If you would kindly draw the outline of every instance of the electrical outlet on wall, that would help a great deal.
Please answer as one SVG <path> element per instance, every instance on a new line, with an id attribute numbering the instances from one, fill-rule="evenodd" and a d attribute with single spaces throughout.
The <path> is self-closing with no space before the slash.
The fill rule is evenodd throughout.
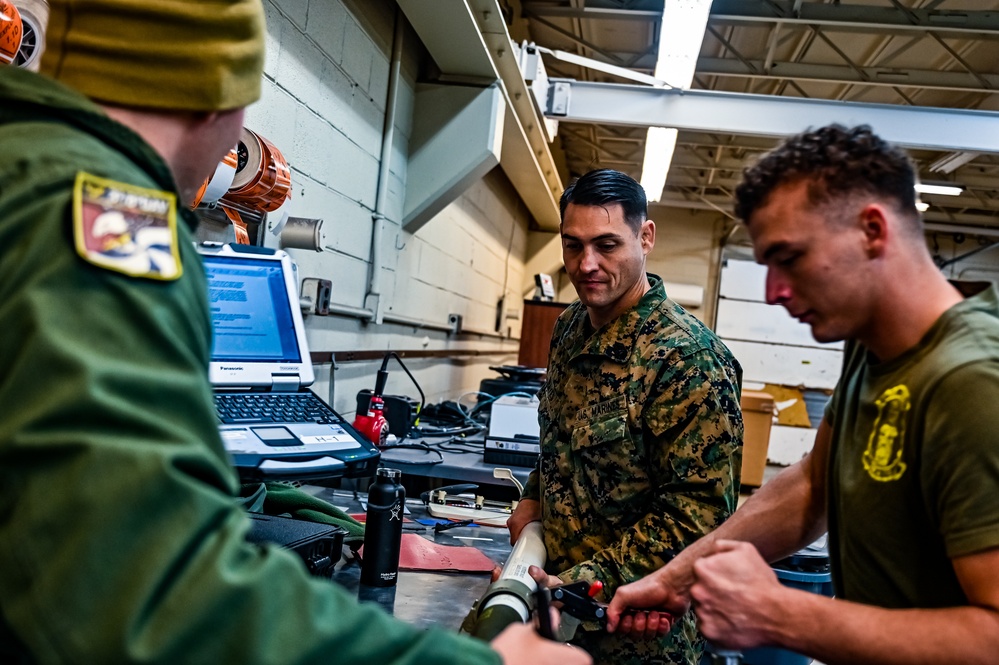
<path id="1" fill-rule="evenodd" d="M 332 288 L 332 280 L 316 278 L 306 278 L 302 280 L 301 295 L 301 302 L 302 308 L 305 313 L 323 316 L 329 315 L 330 311 Z"/>

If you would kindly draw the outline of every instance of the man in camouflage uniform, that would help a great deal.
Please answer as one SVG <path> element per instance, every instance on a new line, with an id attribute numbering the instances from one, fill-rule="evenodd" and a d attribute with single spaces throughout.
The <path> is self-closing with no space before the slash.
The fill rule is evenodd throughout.
<path id="1" fill-rule="evenodd" d="M 542 520 L 552 584 L 581 580 L 603 582 L 605 599 L 620 585 L 642 578 L 727 518 L 736 509 L 741 465 L 742 422 L 739 401 L 741 369 L 726 347 L 704 325 L 667 297 L 661 278 L 645 273 L 646 258 L 655 243 L 655 224 L 646 218 L 646 199 L 640 184 L 616 170 L 590 171 L 567 189 L 561 198 L 563 259 L 579 299 L 560 316 L 553 333 L 547 380 L 540 394 L 541 454 L 517 510 L 509 521 L 513 541 L 527 522 Z M 596 663 L 696 663 L 703 648 L 690 615 L 663 638 L 648 641 L 591 630 L 579 630 L 573 641 L 593 655 Z"/>

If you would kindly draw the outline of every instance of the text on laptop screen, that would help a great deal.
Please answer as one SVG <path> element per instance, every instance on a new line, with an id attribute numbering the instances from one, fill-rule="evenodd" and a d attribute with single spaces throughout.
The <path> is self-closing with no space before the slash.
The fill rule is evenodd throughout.
<path id="1" fill-rule="evenodd" d="M 301 362 L 288 294 L 280 262 L 245 258 L 206 256 L 204 262 L 208 282 L 210 311 L 213 329 L 212 362 Z"/>

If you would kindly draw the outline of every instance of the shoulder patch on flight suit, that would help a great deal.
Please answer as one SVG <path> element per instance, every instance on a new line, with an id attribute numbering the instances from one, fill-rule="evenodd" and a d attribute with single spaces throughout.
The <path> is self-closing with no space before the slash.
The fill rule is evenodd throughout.
<path id="1" fill-rule="evenodd" d="M 77 252 L 85 260 L 94 265 L 131 276 L 160 280 L 176 280 L 183 274 L 178 245 L 176 197 L 173 193 L 139 187 L 98 177 L 81 171 L 76 176 L 73 200 L 74 234 Z"/>

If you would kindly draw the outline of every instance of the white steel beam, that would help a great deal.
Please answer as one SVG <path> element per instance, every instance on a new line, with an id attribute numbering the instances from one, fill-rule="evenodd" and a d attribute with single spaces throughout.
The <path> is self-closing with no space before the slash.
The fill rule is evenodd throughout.
<path id="1" fill-rule="evenodd" d="M 872 104 L 697 90 L 682 91 L 631 85 L 552 79 L 551 99 L 561 113 L 548 113 L 549 117 L 572 122 L 635 126 L 665 126 L 686 130 L 780 137 L 833 123 L 849 126 L 869 124 L 882 138 L 905 147 L 955 151 L 999 152 L 999 112 L 960 109 Z"/>
<path id="2" fill-rule="evenodd" d="M 996 226 L 996 215 L 986 213 L 953 213 L 931 209 L 921 214 L 927 229 L 946 232 L 962 232 L 983 235 L 987 234 L 990 230 L 999 235 L 999 226 Z M 696 198 L 666 191 L 660 201 L 650 204 L 650 217 L 655 218 L 657 214 L 655 207 L 720 211 L 729 216 L 733 206 L 731 197 L 713 195 Z"/>

